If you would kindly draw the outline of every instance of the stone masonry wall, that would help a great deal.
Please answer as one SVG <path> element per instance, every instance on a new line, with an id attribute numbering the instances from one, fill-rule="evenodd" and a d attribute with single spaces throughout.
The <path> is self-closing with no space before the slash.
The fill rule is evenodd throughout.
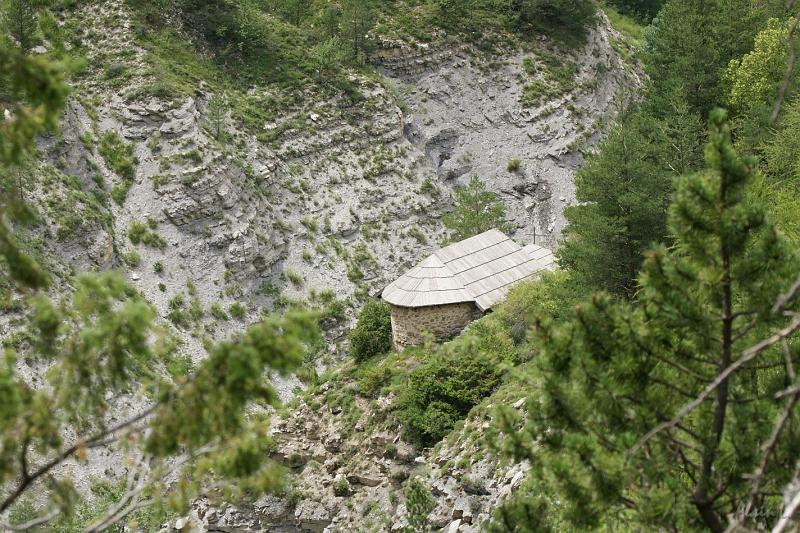
<path id="1" fill-rule="evenodd" d="M 443 340 L 454 336 L 459 333 L 472 321 L 480 316 L 480 312 L 472 302 L 439 306 L 432 306 L 416 308 L 410 308 L 391 306 L 391 319 L 394 345 L 399 351 L 408 346 L 422 344 L 424 340 L 423 332 L 432 333 L 437 340 Z"/>

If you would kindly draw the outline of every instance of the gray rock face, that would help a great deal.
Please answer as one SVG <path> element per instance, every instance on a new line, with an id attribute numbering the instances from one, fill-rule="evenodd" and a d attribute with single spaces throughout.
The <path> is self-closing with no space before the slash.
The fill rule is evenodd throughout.
<path id="1" fill-rule="evenodd" d="M 314 533 L 322 533 L 331 522 L 331 517 L 329 512 L 321 503 L 310 500 L 303 500 L 297 506 L 294 514 L 298 528 L 302 531 L 306 531 Z"/>

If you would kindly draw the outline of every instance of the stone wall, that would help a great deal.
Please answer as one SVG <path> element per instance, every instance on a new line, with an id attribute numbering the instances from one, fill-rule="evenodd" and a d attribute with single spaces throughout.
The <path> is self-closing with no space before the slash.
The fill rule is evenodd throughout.
<path id="1" fill-rule="evenodd" d="M 399 350 L 412 345 L 418 345 L 424 343 L 424 333 L 430 333 L 438 340 L 448 339 L 458 334 L 471 322 L 480 317 L 481 313 L 473 303 L 469 302 L 438 306 L 431 306 L 415 308 L 410 308 L 391 306 L 391 318 L 394 346 Z"/>

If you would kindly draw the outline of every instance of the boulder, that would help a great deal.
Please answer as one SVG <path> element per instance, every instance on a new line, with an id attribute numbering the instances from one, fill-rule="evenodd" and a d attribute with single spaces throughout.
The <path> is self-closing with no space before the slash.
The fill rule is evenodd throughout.
<path id="1" fill-rule="evenodd" d="M 297 506 L 295 510 L 295 517 L 296 525 L 300 530 L 315 533 L 322 533 L 332 520 L 329 511 L 319 502 L 311 500 L 302 500 Z"/>

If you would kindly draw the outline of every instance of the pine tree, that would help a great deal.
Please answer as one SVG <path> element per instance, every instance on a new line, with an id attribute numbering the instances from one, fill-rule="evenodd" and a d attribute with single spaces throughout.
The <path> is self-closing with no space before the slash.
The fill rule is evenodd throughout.
<path id="1" fill-rule="evenodd" d="M 33 46 L 33 39 L 37 28 L 36 21 L 36 9 L 33 1 L 29 0 L 5 0 L 3 7 L 2 19 L 4 23 L 6 31 L 16 42 L 23 53 L 29 52 Z"/>
<path id="2" fill-rule="evenodd" d="M 368 44 L 367 35 L 374 25 L 376 20 L 376 7 L 373 0 L 342 0 L 341 5 L 341 20 L 343 35 L 351 45 L 352 55 L 353 59 L 359 63 L 365 62 Z"/>
<path id="3" fill-rule="evenodd" d="M 486 190 L 485 184 L 479 180 L 477 176 L 473 176 L 465 187 L 457 187 L 454 192 L 455 203 L 452 211 L 443 217 L 444 226 L 451 230 L 450 241 L 459 241 L 484 232 L 493 228 L 503 231 L 509 231 L 509 226 L 505 219 L 505 205 L 499 201 L 494 193 Z"/>
<path id="4" fill-rule="evenodd" d="M 752 0 L 669 0 L 655 19 L 647 34 L 645 61 L 652 83 L 652 100 L 656 109 L 666 95 L 688 102 L 689 111 L 706 117 L 713 107 L 726 104 L 726 94 L 723 73 L 731 60 L 740 57 L 752 47 L 754 32 L 759 20 L 766 20 L 767 10 L 754 6 Z"/>
<path id="5" fill-rule="evenodd" d="M 226 95 L 223 93 L 211 97 L 208 103 L 207 111 L 209 123 L 212 129 L 215 140 L 222 140 L 225 132 L 224 129 L 226 116 L 228 108 L 228 101 Z"/>
<path id="6" fill-rule="evenodd" d="M 570 269 L 577 281 L 586 286 L 608 291 L 617 295 L 631 297 L 636 289 L 636 277 L 646 251 L 652 243 L 662 241 L 666 235 L 666 212 L 668 199 L 672 189 L 672 173 L 660 163 L 671 155 L 666 148 L 667 137 L 660 134 L 658 122 L 644 113 L 631 113 L 622 117 L 619 124 L 614 127 L 596 155 L 591 157 L 576 177 L 576 194 L 581 204 L 568 208 L 565 213 L 569 223 L 564 233 L 565 239 L 558 251 L 561 266 Z"/>
<path id="7" fill-rule="evenodd" d="M 799 452 L 797 430 L 800 412 L 788 410 L 792 423 L 777 439 L 767 462 L 760 453 L 785 402 L 775 395 L 789 385 L 799 360 L 796 340 L 785 343 L 786 355 L 777 341 L 755 344 L 793 321 L 784 311 L 799 308 L 796 295 L 776 307 L 780 295 L 793 284 L 798 272 L 796 252 L 790 250 L 769 222 L 762 207 L 749 199 L 745 191 L 755 175 L 755 161 L 735 154 L 724 111 L 711 114 L 710 138 L 706 151 L 707 170 L 681 178 L 669 218 L 675 245 L 650 251 L 640 278 L 640 291 L 632 303 L 620 303 L 601 293 L 576 309 L 574 318 L 561 324 L 540 318 L 533 345 L 539 348 L 534 371 L 541 381 L 541 393 L 528 402 L 529 421 L 521 432 L 508 433 L 508 445 L 533 465 L 531 481 L 536 491 L 498 516 L 520 531 L 526 530 L 528 513 L 541 508 L 536 521 L 547 519 L 551 527 L 562 520 L 577 530 L 620 527 L 649 530 L 725 530 L 729 515 L 746 509 L 744 525 L 755 526 L 763 519 L 780 515 L 781 491 L 792 475 Z M 508 409 L 503 415 L 507 432 L 518 422 Z M 723 373 L 736 362 L 736 372 Z"/>

